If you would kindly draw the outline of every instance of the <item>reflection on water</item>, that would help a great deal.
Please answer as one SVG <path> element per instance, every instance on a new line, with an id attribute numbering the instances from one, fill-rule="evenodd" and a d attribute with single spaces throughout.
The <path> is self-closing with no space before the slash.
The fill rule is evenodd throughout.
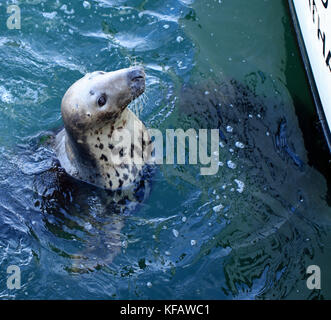
<path id="1" fill-rule="evenodd" d="M 326 195 L 327 190 L 326 183 L 320 173 L 308 166 L 301 136 L 297 123 L 281 105 L 271 105 L 257 97 L 248 87 L 244 88 L 235 82 L 218 84 L 214 83 L 203 85 L 199 81 L 199 87 L 194 86 L 183 89 L 179 113 L 183 115 L 182 126 L 212 128 L 219 127 L 222 133 L 220 171 L 215 177 L 208 177 L 208 183 L 198 182 L 182 167 L 179 174 L 175 171 L 168 176 L 169 180 L 181 176 L 211 197 L 208 206 L 210 211 L 216 211 L 219 219 L 226 222 L 226 226 L 204 245 L 211 249 L 216 246 L 224 249 L 231 248 L 231 252 L 224 262 L 226 284 L 223 288 L 227 294 L 232 293 L 238 298 L 285 298 L 298 280 L 293 274 L 305 274 L 306 257 L 313 256 L 314 250 L 322 249 L 322 235 L 325 231 L 323 215 L 316 215 L 316 212 L 328 212 L 328 207 L 321 197 Z"/>
<path id="2" fill-rule="evenodd" d="M 3 68 L 0 73 L 0 229 L 0 296 L 6 298 L 166 299 L 191 298 L 214 299 L 295 298 L 329 298 L 331 288 L 326 274 L 321 293 L 311 292 L 305 286 L 305 272 L 308 265 L 315 264 L 327 271 L 330 251 L 327 245 L 330 233 L 330 209 L 327 203 L 329 170 L 317 166 L 307 145 L 307 132 L 301 130 L 306 122 L 295 104 L 298 100 L 308 118 L 314 112 L 292 34 L 284 2 L 250 0 L 220 1 L 152 1 L 146 0 L 77 2 L 61 1 L 39 1 L 19 2 L 22 12 L 22 30 L 9 33 L 4 24 L 0 24 L 0 56 Z M 60 102 L 65 90 L 86 72 L 97 70 L 108 71 L 125 67 L 137 62 L 144 64 L 147 75 L 147 101 L 143 106 L 141 117 L 147 126 L 164 130 L 171 128 L 220 128 L 220 151 L 219 170 L 216 176 L 199 176 L 200 166 L 159 166 L 150 179 L 150 191 L 142 196 L 142 201 L 118 203 L 116 196 L 72 180 L 57 168 L 49 142 L 53 133 L 61 127 Z M 12 264 L 19 265 L 22 271 L 22 289 L 17 291 L 6 290 L 6 267 Z M 0 21 L 5 21 L 4 3 L 0 5 Z"/>

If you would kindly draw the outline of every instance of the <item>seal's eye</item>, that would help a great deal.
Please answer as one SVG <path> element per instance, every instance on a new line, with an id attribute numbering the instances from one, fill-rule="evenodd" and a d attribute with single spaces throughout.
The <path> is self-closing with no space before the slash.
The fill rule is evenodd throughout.
<path id="1" fill-rule="evenodd" d="M 107 98 L 105 94 L 104 94 L 100 96 L 98 100 L 98 105 L 101 107 L 105 105 L 107 100 Z"/>

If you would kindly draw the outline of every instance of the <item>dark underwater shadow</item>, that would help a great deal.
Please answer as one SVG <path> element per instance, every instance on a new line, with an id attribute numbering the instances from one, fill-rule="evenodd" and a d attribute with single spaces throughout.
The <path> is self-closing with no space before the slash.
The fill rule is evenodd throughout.
<path id="1" fill-rule="evenodd" d="M 113 191 L 103 190 L 99 188 L 72 178 L 59 165 L 58 161 L 54 158 L 53 167 L 35 176 L 35 207 L 39 209 L 43 216 L 43 224 L 55 240 L 54 244 L 49 241 L 49 248 L 68 260 L 65 270 L 71 273 L 81 273 L 90 272 L 110 265 L 125 245 L 125 236 L 121 231 L 124 225 L 126 217 L 135 213 L 150 194 L 151 180 L 154 171 L 153 167 L 146 167 L 141 180 L 131 188 Z"/>
<path id="2" fill-rule="evenodd" d="M 308 165 L 305 147 L 293 106 L 272 98 L 258 96 L 251 88 L 235 81 L 202 80 L 182 88 L 177 109 L 168 123 L 176 122 L 176 126 L 185 129 L 219 129 L 220 139 L 220 170 L 215 176 L 200 177 L 197 170 L 187 166 L 179 166 L 175 168 L 164 170 L 164 174 L 169 183 L 175 179 L 179 179 L 195 186 L 208 196 L 213 189 L 221 193 L 220 203 L 224 209 L 216 213 L 227 226 L 220 232 L 204 244 L 207 256 L 212 250 L 229 249 L 231 252 L 219 267 L 224 269 L 226 284 L 222 289 L 224 293 L 242 299 L 278 299 L 287 297 L 299 283 L 305 279 L 307 266 L 313 262 L 317 252 L 322 249 L 326 234 L 326 229 L 330 227 L 330 210 L 326 201 L 328 191 L 325 179 L 318 171 Z M 237 193 L 224 187 L 232 184 L 237 178 L 245 182 L 244 192 Z M 229 168 L 226 164 L 229 158 L 236 164 L 236 168 Z M 307 296 L 311 294 L 308 290 L 299 294 Z"/>

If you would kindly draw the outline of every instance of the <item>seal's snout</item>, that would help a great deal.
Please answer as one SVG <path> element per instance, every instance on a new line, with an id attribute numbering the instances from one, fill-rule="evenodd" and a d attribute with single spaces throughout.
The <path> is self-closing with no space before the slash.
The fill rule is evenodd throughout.
<path id="1" fill-rule="evenodd" d="M 144 92 L 145 88 L 145 73 L 143 68 L 141 67 L 133 67 L 135 68 L 130 68 L 128 72 L 128 77 L 133 97 L 136 98 L 142 94 Z"/>
<path id="2" fill-rule="evenodd" d="M 145 73 L 143 68 L 141 67 L 134 67 L 136 68 L 131 68 L 129 72 L 128 71 L 128 76 L 131 81 L 136 81 L 145 80 Z"/>

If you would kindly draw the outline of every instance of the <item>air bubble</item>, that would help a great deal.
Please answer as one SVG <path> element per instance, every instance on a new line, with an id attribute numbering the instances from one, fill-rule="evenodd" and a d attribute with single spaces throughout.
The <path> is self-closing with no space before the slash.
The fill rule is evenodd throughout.
<path id="1" fill-rule="evenodd" d="M 86 9 L 90 9 L 91 8 L 91 4 L 87 1 L 84 1 L 83 3 L 83 7 Z"/>

